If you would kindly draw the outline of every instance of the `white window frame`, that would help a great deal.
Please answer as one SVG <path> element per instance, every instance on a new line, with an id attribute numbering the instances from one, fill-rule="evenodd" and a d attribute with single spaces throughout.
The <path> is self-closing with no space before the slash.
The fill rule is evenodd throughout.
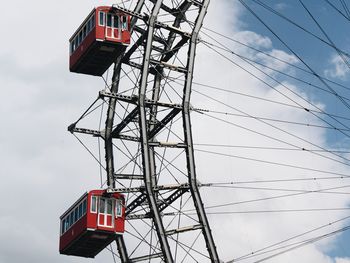
<path id="1" fill-rule="evenodd" d="M 96 14 L 93 14 L 90 19 L 90 26 L 91 30 L 96 26 L 95 15 Z"/>
<path id="2" fill-rule="evenodd" d="M 106 26 L 106 13 L 102 11 L 99 11 L 98 21 L 98 25 L 101 26 Z M 102 22 L 103 22 L 101 25 L 101 20 L 100 17 L 101 13 L 103 16 L 103 21 Z"/>
<path id="3" fill-rule="evenodd" d="M 121 26 L 120 26 L 122 31 L 126 31 L 128 28 L 128 16 L 122 15 L 120 20 Z M 125 19 L 125 24 L 123 20 Z"/>
<path id="4" fill-rule="evenodd" d="M 90 209 L 90 213 L 92 213 L 96 214 L 98 211 L 98 203 L 99 199 L 98 196 L 96 196 L 92 195 L 91 198 Z M 94 198 L 96 202 L 95 203 L 95 211 L 92 210 L 93 204 L 92 206 L 93 200 Z"/>
<path id="5" fill-rule="evenodd" d="M 83 217 L 86 213 L 87 215 L 87 198 L 84 198 L 83 203 Z"/>
<path id="6" fill-rule="evenodd" d="M 86 197 L 78 203 L 75 207 L 71 209 L 69 213 L 63 218 L 61 220 L 61 232 L 60 230 L 61 235 L 62 235 L 68 231 L 72 226 L 84 216 L 87 214 L 87 197 Z M 81 212 L 79 212 L 79 208 L 81 204 L 81 207 L 82 205 Z M 75 221 L 75 214 L 77 214 L 77 218 Z M 84 201 L 85 203 L 85 212 L 84 209 Z M 67 227 L 66 228 L 64 223 L 66 223 Z M 72 224 L 69 223 L 72 222 Z"/>
<path id="7" fill-rule="evenodd" d="M 121 217 L 122 217 L 122 209 L 123 204 L 121 199 L 117 199 L 116 201 L 115 199 L 115 216 L 116 218 Z"/>
<path id="8" fill-rule="evenodd" d="M 106 16 L 105 26 L 109 28 L 113 28 L 114 20 L 114 15 L 111 13 L 107 13 Z M 110 25 L 108 25 L 108 17 L 110 17 Z"/>

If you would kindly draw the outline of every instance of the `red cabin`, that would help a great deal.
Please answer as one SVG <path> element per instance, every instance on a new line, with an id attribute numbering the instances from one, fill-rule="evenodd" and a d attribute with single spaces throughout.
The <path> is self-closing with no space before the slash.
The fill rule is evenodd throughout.
<path id="1" fill-rule="evenodd" d="M 108 194 L 107 195 L 106 190 L 93 190 L 81 196 L 60 218 L 60 237 L 59 250 L 61 254 L 93 258 L 116 238 L 116 235 L 122 235 L 124 231 L 125 215 L 125 205 L 124 196 L 118 193 Z"/>
<path id="2" fill-rule="evenodd" d="M 117 10 L 115 8 L 107 6 L 101 6 L 92 10 L 91 12 L 69 40 L 70 44 L 70 71 L 73 72 L 86 74 L 100 76 L 108 69 L 127 44 L 130 44 L 130 16 Z"/>

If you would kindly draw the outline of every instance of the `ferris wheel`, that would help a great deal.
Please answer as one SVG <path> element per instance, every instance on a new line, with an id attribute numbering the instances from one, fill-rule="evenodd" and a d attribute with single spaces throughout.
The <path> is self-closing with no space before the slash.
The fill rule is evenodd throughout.
<path id="1" fill-rule="evenodd" d="M 106 84 L 103 90 L 99 91 L 98 97 L 79 119 L 67 128 L 72 133 L 95 137 L 100 144 L 100 155 L 105 155 L 105 162 L 98 160 L 101 166 L 103 178 L 101 185 L 102 190 L 93 190 L 85 194 L 61 216 L 60 253 L 85 257 L 93 257 L 106 247 L 119 257 L 121 262 L 220 262 L 215 244 L 199 190 L 201 185 L 197 179 L 191 126 L 191 111 L 200 111 L 191 105 L 191 92 L 198 35 L 207 11 L 209 0 L 139 0 L 137 1 L 125 1 L 117 5 L 97 7 L 93 9 L 70 39 L 70 70 L 77 73 L 101 76 L 112 66 L 113 72 L 111 79 L 103 77 Z M 82 120 L 98 108 L 101 116 L 98 129 L 82 125 Z M 117 246 L 117 253 L 110 244 Z"/>
<path id="2" fill-rule="evenodd" d="M 347 86 L 326 74 L 334 73 L 331 69 L 322 73 L 303 54 L 314 51 L 319 54 L 336 51 L 347 72 L 349 67 L 347 52 L 335 43 L 313 13 L 323 17 L 325 9 L 337 23 L 348 23 L 348 9 L 345 3 L 334 5 L 328 1 L 324 3 L 330 10 L 299 0 L 300 5 L 291 5 L 292 9 L 283 11 L 262 1 L 222 1 L 213 8 L 215 29 L 202 26 L 209 4 L 208 0 L 127 0 L 115 5 L 95 7 L 86 17 L 70 39 L 70 71 L 83 74 L 82 78 L 101 76 L 102 86 L 96 99 L 68 129 L 94 158 L 100 171 L 100 189 L 91 189 L 80 197 L 61 217 L 60 254 L 94 258 L 103 250 L 112 254 L 114 262 L 215 262 L 235 258 L 227 262 L 269 262 L 294 261 L 297 257 L 302 263 L 311 261 L 306 255 L 322 256 L 327 261 L 327 252 L 312 244 L 350 230 L 350 226 L 344 224 L 349 220 L 348 192 L 341 190 L 348 188 L 350 159 L 347 150 L 326 140 L 329 132 L 348 140 L 350 127 L 350 120 L 344 114 L 350 108 L 346 94 Z M 228 29 L 236 22 L 231 9 L 233 2 L 237 3 L 263 27 L 247 33 L 239 26 Z M 314 95 L 320 92 L 335 107 L 342 106 L 345 112 L 337 114 L 315 102 Z M 296 37 L 279 34 L 279 29 L 288 34 L 296 29 L 310 37 L 300 52 L 295 44 Z M 326 37 L 320 37 L 301 25 L 310 17 Z M 280 27 L 270 14 L 286 22 L 290 27 Z M 191 126 L 192 121 L 201 130 L 193 136 Z M 305 17 L 288 17 L 305 11 Z M 200 43 L 201 49 L 196 57 L 196 47 Z M 209 192 L 200 191 L 204 186 Z M 318 49 L 320 43 L 326 47 Z M 308 216 L 315 212 L 319 216 Z"/>

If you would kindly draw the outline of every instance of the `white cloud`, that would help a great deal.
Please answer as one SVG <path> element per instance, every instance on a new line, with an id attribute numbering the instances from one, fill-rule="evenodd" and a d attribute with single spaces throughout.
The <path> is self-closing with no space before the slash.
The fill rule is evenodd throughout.
<path id="1" fill-rule="evenodd" d="M 336 258 L 335 261 L 335 263 L 350 263 L 350 258 Z"/>
<path id="2" fill-rule="evenodd" d="M 325 70 L 324 72 L 326 76 L 333 77 L 331 78 L 347 79 L 350 72 L 350 70 L 343 60 L 339 55 L 333 55 L 330 60 L 330 68 Z"/>
<path id="3" fill-rule="evenodd" d="M 275 3 L 275 7 L 274 5 L 275 9 L 276 9 L 280 11 L 283 11 L 288 8 L 288 5 L 285 3 L 281 2 L 276 4 Z"/>
<path id="4" fill-rule="evenodd" d="M 248 45 L 254 45 L 255 48 L 265 48 L 263 49 L 271 48 L 272 44 L 271 40 L 268 37 L 262 36 L 254 32 L 250 31 L 238 31 L 234 36 L 234 38 Z"/>
<path id="5" fill-rule="evenodd" d="M 298 64 L 299 60 L 293 55 L 289 54 L 284 51 L 276 49 L 273 49 L 267 53 L 271 56 L 265 56 L 267 55 L 261 53 L 257 53 L 256 56 L 263 64 L 273 69 L 275 69 L 279 71 L 289 71 L 287 72 L 293 71 L 290 65 L 293 65 Z M 279 58 L 277 59 L 274 58 Z"/>

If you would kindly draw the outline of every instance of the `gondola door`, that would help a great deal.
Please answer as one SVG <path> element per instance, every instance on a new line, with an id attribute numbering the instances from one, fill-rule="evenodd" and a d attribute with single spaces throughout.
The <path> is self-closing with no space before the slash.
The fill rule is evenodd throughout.
<path id="1" fill-rule="evenodd" d="M 99 200 L 98 219 L 98 226 L 103 227 L 113 228 L 114 226 L 114 204 L 113 199 L 100 197 Z"/>
<path id="2" fill-rule="evenodd" d="M 107 15 L 106 24 L 106 37 L 109 38 L 115 39 L 117 40 L 121 38 L 121 36 L 120 20 L 119 16 L 108 13 Z"/>

